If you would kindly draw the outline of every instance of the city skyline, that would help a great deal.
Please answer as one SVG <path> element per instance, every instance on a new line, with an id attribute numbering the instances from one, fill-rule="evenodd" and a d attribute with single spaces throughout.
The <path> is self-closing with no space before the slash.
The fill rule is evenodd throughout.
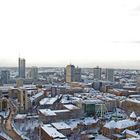
<path id="1" fill-rule="evenodd" d="M 0 3 L 0 120 L 0 140 L 89 140 L 93 139 L 98 140 L 111 140 L 140 139 L 140 54 L 140 0 L 61 0 L 26 0 L 22 1 L 16 0 L 1 0 Z"/>
<path id="2" fill-rule="evenodd" d="M 79 63 L 70 63 L 72 62 L 63 64 L 62 63 L 56 64 L 48 63 L 40 65 L 42 64 L 40 63 L 37 64 L 37 63 L 32 64 L 34 63 L 28 63 L 28 60 L 24 58 L 23 59 L 27 60 L 26 68 L 39 67 L 37 68 L 42 67 L 46 68 L 49 67 L 47 68 L 52 67 L 59 67 L 63 68 L 67 65 L 75 65 L 76 67 L 87 68 L 92 68 L 99 67 L 103 68 L 124 69 L 135 69 L 139 70 L 140 68 L 140 66 L 138 65 L 140 61 L 120 61 L 122 62 L 118 61 L 106 62 L 97 61 L 93 61 L 90 63 L 91 62 Z M 18 67 L 16 68 L 20 67 L 18 65 L 18 61 L 20 57 L 18 58 L 17 58 L 16 62 L 6 65 L 0 65 L 1 68 L 9 68 L 12 67 L 10 68 L 14 67 L 12 68 L 16 67 L 14 68 Z"/>
<path id="3" fill-rule="evenodd" d="M 11 1 L 7 2 L 3 1 L 0 2 L 0 17 L 2 22 L 0 22 L 0 35 L 1 39 L 0 44 L 1 48 L 0 55 L 1 57 L 0 62 L 0 66 L 17 66 L 17 59 L 19 55 L 27 60 L 27 66 L 65 66 L 70 63 L 82 67 L 94 67 L 98 65 L 101 67 L 130 68 L 140 68 L 140 54 L 139 56 L 140 49 L 139 45 L 140 45 L 139 35 L 140 31 L 140 22 L 139 18 L 140 14 L 140 2 L 136 0 L 134 1 L 130 0 L 126 0 L 122 1 L 121 0 L 113 1 L 109 0 L 103 1 L 104 0 L 94 1 L 75 1 L 55 1 L 55 3 L 46 1 L 39 2 L 35 1 L 26 1 L 22 2 L 16 1 Z"/>

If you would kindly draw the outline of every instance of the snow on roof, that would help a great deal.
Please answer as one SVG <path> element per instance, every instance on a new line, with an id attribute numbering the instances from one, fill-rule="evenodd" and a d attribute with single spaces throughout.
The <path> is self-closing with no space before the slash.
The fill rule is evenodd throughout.
<path id="1" fill-rule="evenodd" d="M 66 109 L 62 110 L 58 110 L 44 109 L 39 109 L 39 112 L 46 116 L 56 116 L 58 112 L 59 113 L 70 112 L 70 111 Z"/>
<path id="2" fill-rule="evenodd" d="M 128 101 L 140 104 L 140 101 L 136 99 L 128 99 L 130 98 L 126 99 L 126 101 Z"/>
<path id="3" fill-rule="evenodd" d="M 27 118 L 28 119 L 35 118 L 33 119 L 38 119 L 40 117 L 37 115 L 27 115 L 26 119 Z"/>
<path id="4" fill-rule="evenodd" d="M 94 138 L 93 139 L 96 137 L 92 134 L 89 134 L 86 136 L 90 139 Z"/>
<path id="5" fill-rule="evenodd" d="M 104 125 L 104 127 L 111 129 L 111 128 L 115 128 L 116 122 L 113 120 L 109 122 Z"/>
<path id="6" fill-rule="evenodd" d="M 116 128 L 121 129 L 126 128 L 131 126 L 135 126 L 136 124 L 136 122 L 128 119 L 124 120 L 123 120 L 116 122 L 113 120 L 105 124 L 104 127 L 111 129 L 112 128 Z"/>
<path id="7" fill-rule="evenodd" d="M 137 117 L 135 113 L 136 112 L 132 112 L 130 115 L 130 118 L 136 118 Z"/>
<path id="8" fill-rule="evenodd" d="M 125 133 L 136 137 L 140 137 L 140 135 L 139 135 L 134 131 L 126 129 L 127 130 L 125 130 L 121 133 L 123 134 Z"/>
<path id="9" fill-rule="evenodd" d="M 68 104 L 63 106 L 69 110 L 72 110 L 81 109 L 76 106 L 72 104 Z"/>
<path id="10" fill-rule="evenodd" d="M 63 110 L 53 110 L 54 113 L 59 113 L 70 112 L 69 110 L 65 109 Z"/>
<path id="11" fill-rule="evenodd" d="M 27 115 L 28 114 L 17 114 L 15 117 L 15 119 L 25 119 Z"/>
<path id="12" fill-rule="evenodd" d="M 128 119 L 124 120 L 123 120 L 116 122 L 116 124 L 115 128 L 120 128 L 118 129 L 126 128 L 131 126 L 135 126 L 136 124 L 136 122 Z"/>
<path id="13" fill-rule="evenodd" d="M 64 104 L 71 103 L 72 101 L 73 100 L 68 100 L 64 98 L 62 98 L 60 102 Z"/>
<path id="14" fill-rule="evenodd" d="M 59 97 L 54 97 L 52 98 L 45 98 L 40 101 L 40 105 L 50 105 L 54 104 L 54 103 L 58 98 Z"/>
<path id="15" fill-rule="evenodd" d="M 66 122 L 66 123 L 70 126 L 72 130 L 77 127 L 78 124 L 82 122 L 81 120 L 77 119 L 71 119 Z"/>
<path id="16" fill-rule="evenodd" d="M 140 98 L 140 95 L 129 95 L 129 98 Z"/>
<path id="17" fill-rule="evenodd" d="M 125 89 L 136 89 L 136 86 L 130 85 L 126 85 L 122 87 Z"/>
<path id="18" fill-rule="evenodd" d="M 44 94 L 43 92 L 40 92 L 36 94 L 31 97 L 30 96 L 31 101 L 33 101 L 38 98 Z"/>
<path id="19" fill-rule="evenodd" d="M 49 109 L 39 109 L 39 113 L 40 111 L 43 115 L 48 116 L 56 116 L 56 113 L 53 111 Z"/>
<path id="20" fill-rule="evenodd" d="M 44 125 L 41 127 L 50 137 L 55 138 L 66 138 L 63 134 L 59 132 L 54 128 L 50 125 Z"/>
<path id="21" fill-rule="evenodd" d="M 116 112 L 113 113 L 112 116 L 116 116 L 126 118 L 127 115 L 126 115 L 125 111 L 118 108 L 116 108 Z"/>
<path id="22" fill-rule="evenodd" d="M 40 104 L 41 105 L 47 104 L 46 103 L 48 100 L 48 98 L 44 98 L 39 102 Z"/>
<path id="23" fill-rule="evenodd" d="M 94 124 L 98 122 L 98 119 L 96 120 L 91 117 L 87 117 L 82 120 L 80 119 L 71 119 L 65 122 L 71 127 L 72 130 L 77 127 L 78 123 L 79 124 L 89 125 Z"/>
<path id="24" fill-rule="evenodd" d="M 68 126 L 65 122 L 55 122 L 57 123 L 52 123 L 52 124 L 57 130 L 66 129 L 70 129 L 72 127 Z"/>
<path id="25" fill-rule="evenodd" d="M 123 136 L 120 134 L 114 134 L 112 135 L 120 139 L 124 137 L 125 136 Z"/>
<path id="26" fill-rule="evenodd" d="M 105 96 L 104 99 L 104 100 L 109 101 L 113 101 L 117 99 Z"/>
<path id="27" fill-rule="evenodd" d="M 137 120 L 140 120 L 140 116 L 139 117 L 138 115 Z"/>
<path id="28" fill-rule="evenodd" d="M 88 117 L 84 119 L 83 122 L 86 126 L 87 125 L 96 124 L 98 122 L 98 118 L 96 121 L 93 117 Z"/>
<path id="29" fill-rule="evenodd" d="M 99 104 L 104 102 L 98 99 L 86 99 L 88 100 L 84 100 L 83 103 L 88 104 Z"/>

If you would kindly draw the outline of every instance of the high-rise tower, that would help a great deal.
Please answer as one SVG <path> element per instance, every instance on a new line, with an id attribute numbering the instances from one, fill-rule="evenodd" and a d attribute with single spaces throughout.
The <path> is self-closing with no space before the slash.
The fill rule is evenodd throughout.
<path id="1" fill-rule="evenodd" d="M 70 83 L 71 82 L 81 82 L 81 69 L 77 67 L 76 69 L 74 65 L 67 65 L 65 71 L 65 78 L 66 82 Z"/>
<path id="2" fill-rule="evenodd" d="M 97 80 L 101 80 L 101 68 L 97 67 L 95 68 L 94 69 L 94 79 Z"/>
<path id="3" fill-rule="evenodd" d="M 113 82 L 114 80 L 114 70 L 112 69 L 106 69 L 106 80 L 109 81 Z"/>
<path id="4" fill-rule="evenodd" d="M 23 58 L 19 58 L 18 61 L 18 69 L 19 77 L 21 78 L 25 78 L 25 59 Z"/>

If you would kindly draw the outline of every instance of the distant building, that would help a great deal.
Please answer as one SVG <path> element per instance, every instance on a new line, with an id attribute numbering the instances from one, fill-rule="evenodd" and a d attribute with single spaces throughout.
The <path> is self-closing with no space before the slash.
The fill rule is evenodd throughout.
<path id="1" fill-rule="evenodd" d="M 18 63 L 18 69 L 19 77 L 21 78 L 25 78 L 25 59 L 23 58 L 24 59 L 19 58 Z"/>
<path id="2" fill-rule="evenodd" d="M 70 83 L 71 82 L 80 82 L 81 80 L 81 69 L 77 67 L 76 69 L 74 65 L 67 65 L 65 71 L 65 78 L 66 82 Z"/>
<path id="3" fill-rule="evenodd" d="M 8 70 L 2 70 L 1 73 L 1 78 L 2 84 L 7 84 L 10 79 L 10 71 Z"/>
<path id="4" fill-rule="evenodd" d="M 38 79 L 38 68 L 36 67 L 32 67 L 29 73 L 29 78 L 34 79 L 34 80 Z"/>
<path id="5" fill-rule="evenodd" d="M 69 82 L 74 82 L 75 68 L 75 66 L 73 65 L 67 65 L 66 68 L 66 82 L 71 83 Z"/>
<path id="6" fill-rule="evenodd" d="M 106 80 L 109 81 L 113 82 L 114 80 L 114 70 L 112 69 L 106 69 Z"/>
<path id="7" fill-rule="evenodd" d="M 80 82 L 81 80 L 81 68 L 77 68 L 79 67 L 75 68 L 75 82 Z"/>
<path id="8" fill-rule="evenodd" d="M 97 67 L 95 68 L 94 69 L 94 79 L 97 80 L 101 80 L 101 68 Z"/>

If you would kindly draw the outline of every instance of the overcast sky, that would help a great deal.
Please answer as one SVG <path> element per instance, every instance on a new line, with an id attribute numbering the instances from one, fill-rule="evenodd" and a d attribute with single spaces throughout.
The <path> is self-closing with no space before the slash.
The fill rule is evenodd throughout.
<path id="1" fill-rule="evenodd" d="M 140 68 L 140 0 L 70 0 L 25 0 L 21 1 L 19 0 L 1 0 L 0 3 L 0 66 L 16 66 L 19 55 L 25 58 L 28 66 L 34 65 L 41 66 L 64 66 L 70 63 L 84 67 L 91 67 L 97 65 L 111 67 L 115 66 L 122 67 L 131 67 L 131 66 Z"/>

